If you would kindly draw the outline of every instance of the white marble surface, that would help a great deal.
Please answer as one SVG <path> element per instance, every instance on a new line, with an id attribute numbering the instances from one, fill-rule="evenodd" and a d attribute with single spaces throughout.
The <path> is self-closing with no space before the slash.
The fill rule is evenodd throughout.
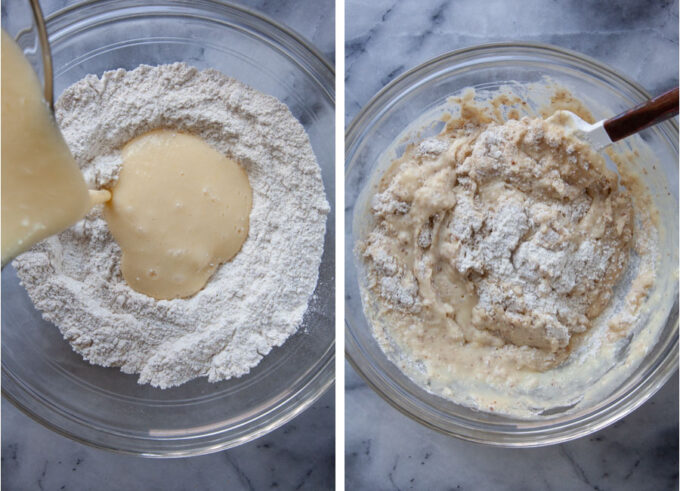
<path id="1" fill-rule="evenodd" d="M 589 437 L 561 445 L 538 449 L 497 449 L 456 440 L 427 429 L 393 409 L 369 388 L 347 364 L 346 373 L 346 467 L 347 489 L 415 489 L 574 490 L 583 489 L 642 490 L 678 489 L 678 376 L 674 376 L 658 394 L 635 412 L 618 423 Z M 593 0 L 475 0 L 402 2 L 391 0 L 348 0 L 346 4 L 346 119 L 348 123 L 378 90 L 401 73 L 447 51 L 488 42 L 518 40 L 549 43 L 582 52 L 609 64 L 638 82 L 651 92 L 660 92 L 678 84 L 678 1 L 657 1 L 621 0 L 604 2 Z"/>
<path id="2" fill-rule="evenodd" d="M 4 398 L 2 402 L 2 489 L 9 491 L 38 490 L 91 491 L 164 491 L 285 490 L 291 489 L 312 490 L 331 489 L 334 482 L 334 396 L 332 388 L 319 401 L 297 418 L 275 431 L 257 440 L 233 449 L 205 456 L 176 459 L 152 459 L 116 454 L 88 447 L 52 432 L 21 413 Z"/>
<path id="3" fill-rule="evenodd" d="M 515 449 L 493 448 L 448 437 L 427 428 L 403 415 L 374 393 L 347 363 L 346 370 L 346 489 L 359 490 L 389 489 L 394 490 L 588 490 L 678 490 L 678 376 L 671 378 L 664 388 L 634 413 L 613 425 L 590 436 L 564 444 L 534 449 Z"/>
<path id="4" fill-rule="evenodd" d="M 333 488 L 334 479 L 334 396 L 332 388 L 307 411 L 283 427 L 258 440 L 233 449 L 206 456 L 173 460 L 154 460 L 114 454 L 88 447 L 56 434 L 31 420 L 4 399 L 2 405 L 2 489 L 10 491 L 37 490 L 142 490 L 146 491 L 215 490 L 305 489 L 314 490 Z M 285 0 L 281 1 L 251 0 L 239 2 L 290 27 L 308 39 L 332 62 L 334 58 L 334 6 L 332 0 Z M 76 2 L 68 0 L 40 0 L 46 14 Z M 8 3 L 26 0 L 6 0 L 3 4 L 3 15 Z"/>
<path id="5" fill-rule="evenodd" d="M 438 55 L 457 49 L 490 42 L 513 41 L 528 41 L 552 44 L 584 53 L 610 65 L 639 83 L 652 93 L 678 85 L 678 0 L 655 1 L 619 0 L 460 0 L 453 2 L 442 0 L 402 1 L 394 0 L 346 0 L 345 82 L 346 115 L 348 123 L 377 91 L 400 74 Z"/>

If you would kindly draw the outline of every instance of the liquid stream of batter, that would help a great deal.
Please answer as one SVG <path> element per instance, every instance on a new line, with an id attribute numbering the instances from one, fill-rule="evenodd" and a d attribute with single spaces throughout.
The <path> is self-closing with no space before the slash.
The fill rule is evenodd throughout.
<path id="1" fill-rule="evenodd" d="M 84 179 L 63 138 L 43 97 L 40 83 L 30 64 L 19 47 L 3 29 L 2 34 L 2 264 L 44 238 L 68 228 L 84 216 L 92 205 Z M 96 195 L 97 201 L 103 197 Z"/>

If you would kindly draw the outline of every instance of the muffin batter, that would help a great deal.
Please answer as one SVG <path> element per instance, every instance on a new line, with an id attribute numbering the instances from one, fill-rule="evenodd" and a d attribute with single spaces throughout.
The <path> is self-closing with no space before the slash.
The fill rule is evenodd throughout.
<path id="1" fill-rule="evenodd" d="M 487 411 L 503 405 L 492 397 L 456 393 L 450 389 L 451 380 L 473 381 L 496 388 L 521 384 L 523 375 L 548 371 L 563 365 L 613 299 L 613 291 L 626 269 L 634 245 L 635 215 L 631 193 L 619 185 L 617 173 L 607 169 L 604 158 L 583 142 L 565 134 L 562 128 L 541 118 L 522 118 L 501 122 L 463 102 L 462 119 L 450 121 L 443 133 L 408 146 L 402 156 L 394 161 L 382 177 L 370 202 L 370 228 L 356 249 L 365 264 L 363 292 L 365 309 L 380 345 L 410 376 L 417 371 L 427 387 L 440 387 L 435 391 L 475 407 L 489 400 Z M 651 278 L 642 274 L 632 304 L 645 297 Z M 614 321 L 611 332 L 618 330 Z"/>

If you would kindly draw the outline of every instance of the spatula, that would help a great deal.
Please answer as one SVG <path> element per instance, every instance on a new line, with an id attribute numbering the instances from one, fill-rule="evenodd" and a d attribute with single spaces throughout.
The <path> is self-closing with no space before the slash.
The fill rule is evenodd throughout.
<path id="1" fill-rule="evenodd" d="M 567 132 L 587 141 L 598 151 L 603 149 L 615 142 L 638 132 L 650 126 L 657 124 L 678 114 L 678 89 L 677 87 L 631 109 L 606 120 L 602 120 L 593 124 L 588 123 L 572 112 L 564 110 L 557 111 L 546 120 L 563 126 Z"/>

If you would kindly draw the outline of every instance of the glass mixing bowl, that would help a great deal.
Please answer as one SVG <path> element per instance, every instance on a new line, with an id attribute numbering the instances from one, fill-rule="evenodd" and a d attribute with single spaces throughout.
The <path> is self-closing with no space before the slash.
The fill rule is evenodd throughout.
<path id="1" fill-rule="evenodd" d="M 434 59 L 404 74 L 380 91 L 362 110 L 348 128 L 346 135 L 346 242 L 346 354 L 353 367 L 379 395 L 404 414 L 425 425 L 441 432 L 468 440 L 500 446 L 539 446 L 570 440 L 596 431 L 625 416 L 654 394 L 678 367 L 678 280 L 677 276 L 678 230 L 678 127 L 675 119 L 642 132 L 639 136 L 651 149 L 657 162 L 640 161 L 646 172 L 645 178 L 660 209 L 661 219 L 668 232 L 660 244 L 661 254 L 669 254 L 671 268 L 659 271 L 669 299 L 659 323 L 660 336 L 632 374 L 594 405 L 533 420 L 520 419 L 472 410 L 425 391 L 403 374 L 385 355 L 373 337 L 363 311 L 358 281 L 360 272 L 353 252 L 356 240 L 353 219 L 357 199 L 383 154 L 411 123 L 444 103 L 448 97 L 470 86 L 478 90 L 492 90 L 512 82 L 522 85 L 539 82 L 546 76 L 568 89 L 590 109 L 597 120 L 614 115 L 649 98 L 642 88 L 600 63 L 576 53 L 545 45 L 529 44 L 492 44 L 457 51 Z"/>
<path id="2" fill-rule="evenodd" d="M 328 217 L 324 250 L 317 287 L 299 331 L 278 348 L 274 348 L 248 376 L 213 384 L 201 378 L 172 389 L 163 390 L 136 384 L 137 376 L 123 374 L 116 368 L 93 367 L 72 350 L 54 325 L 43 320 L 31 303 L 10 266 L 2 271 L 2 393 L 25 413 L 51 429 L 76 440 L 102 448 L 147 456 L 182 456 L 213 452 L 244 443 L 272 431 L 305 410 L 334 382 L 334 211 Z M 212 1 L 139 1 L 115 0 L 81 4 L 61 11 L 47 18 L 55 70 L 55 96 L 85 75 L 118 68 L 132 69 L 141 64 L 155 65 L 183 61 L 199 68 L 214 68 L 286 103 L 296 118 L 305 126 L 320 165 L 328 201 L 334 204 L 334 74 L 331 67 L 315 49 L 297 35 L 254 12 Z"/>

